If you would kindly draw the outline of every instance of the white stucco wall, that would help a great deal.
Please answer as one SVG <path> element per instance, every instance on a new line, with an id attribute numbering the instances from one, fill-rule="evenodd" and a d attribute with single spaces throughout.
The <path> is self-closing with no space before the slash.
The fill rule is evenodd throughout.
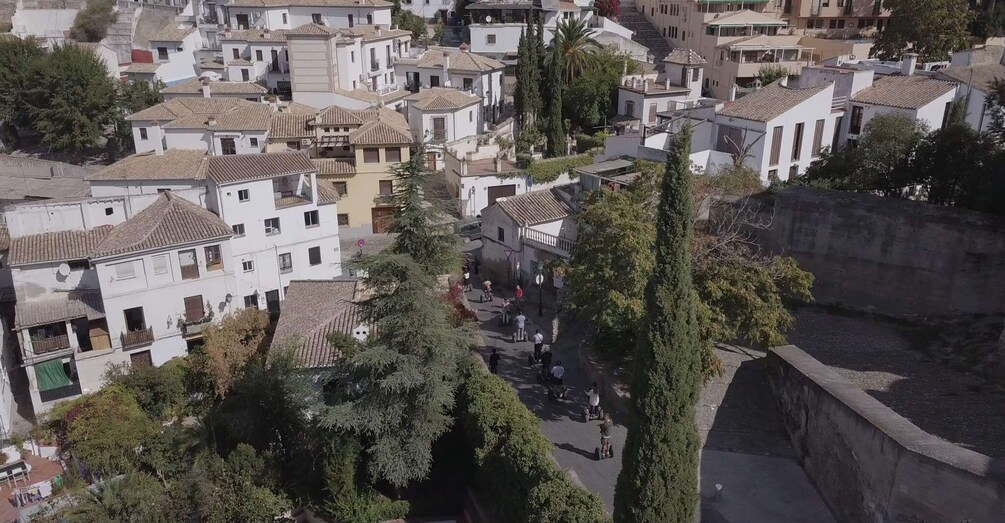
<path id="1" fill-rule="evenodd" d="M 195 51 L 200 47 L 200 33 L 196 31 L 184 38 L 183 42 L 150 41 L 150 47 L 155 63 L 161 64 L 157 70 L 156 77 L 167 84 L 172 85 L 197 76 Z M 165 62 L 158 58 L 159 48 L 167 48 L 168 58 Z"/>

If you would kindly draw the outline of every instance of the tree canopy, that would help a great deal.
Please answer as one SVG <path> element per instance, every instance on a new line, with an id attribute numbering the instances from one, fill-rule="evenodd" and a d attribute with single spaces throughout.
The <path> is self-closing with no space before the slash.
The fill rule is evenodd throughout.
<path id="1" fill-rule="evenodd" d="M 392 203 L 397 209 L 390 222 L 389 231 L 397 234 L 392 245 L 393 252 L 408 255 L 430 274 L 444 274 L 459 265 L 459 253 L 457 249 L 457 237 L 454 233 L 449 219 L 451 200 L 438 199 L 434 175 L 428 170 L 424 150 L 421 146 L 407 161 L 394 168 Z"/>
<path id="2" fill-rule="evenodd" d="M 117 21 L 117 14 L 114 10 L 115 0 L 92 0 L 87 2 L 85 8 L 77 12 L 71 32 L 74 39 L 81 42 L 100 42 L 107 34 L 109 26 Z"/>
<path id="3" fill-rule="evenodd" d="M 883 7 L 891 10 L 891 16 L 884 30 L 880 33 L 872 48 L 873 54 L 884 60 L 898 59 L 904 53 L 909 51 L 917 53 L 921 62 L 948 60 L 952 52 L 970 47 L 970 35 L 968 27 L 974 15 L 968 8 L 966 0 L 885 0 Z"/>

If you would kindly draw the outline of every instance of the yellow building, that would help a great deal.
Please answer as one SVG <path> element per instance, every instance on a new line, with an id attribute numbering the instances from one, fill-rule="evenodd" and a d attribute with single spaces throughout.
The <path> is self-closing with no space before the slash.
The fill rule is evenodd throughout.
<path id="1" fill-rule="evenodd" d="M 269 139 L 268 152 L 291 150 L 307 150 L 318 166 L 318 179 L 332 184 L 341 197 L 338 203 L 340 237 L 350 238 L 386 232 L 388 218 L 395 210 L 390 204 L 389 198 L 393 193 L 393 169 L 402 162 L 408 161 L 413 138 L 404 115 L 385 108 L 351 109 L 332 106 L 312 114 L 279 114 L 272 119 Z"/>

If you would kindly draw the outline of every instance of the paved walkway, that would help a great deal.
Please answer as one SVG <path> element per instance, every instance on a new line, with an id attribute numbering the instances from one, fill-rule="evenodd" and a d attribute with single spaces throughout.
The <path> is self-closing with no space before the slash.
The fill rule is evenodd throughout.
<path id="1" fill-rule="evenodd" d="M 697 410 L 699 431 L 703 442 L 701 461 L 702 522 L 774 523 L 779 521 L 831 523 L 834 519 L 796 461 L 767 387 L 758 354 L 738 348 L 726 348 L 717 352 L 727 368 L 725 375 L 709 383 L 703 390 Z M 594 452 L 599 443 L 599 422 L 583 423 L 580 417 L 589 383 L 575 348 L 585 333 L 563 331 L 554 346 L 554 361 L 561 360 L 567 369 L 566 384 L 570 387 L 569 402 L 563 403 L 550 400 L 544 387 L 536 382 L 537 367 L 531 369 L 526 360 L 533 350 L 531 342 L 512 342 L 513 326 L 502 326 L 500 320 L 500 297 L 490 303 L 478 303 L 480 291 L 466 293 L 478 317 L 484 344 L 481 350 L 486 360 L 493 347 L 502 355 L 498 374 L 512 384 L 521 399 L 542 421 L 542 431 L 555 444 L 553 454 L 559 464 L 586 488 L 598 494 L 609 512 L 613 509 L 614 488 L 621 465 L 621 455 L 627 431 L 623 417 L 606 397 L 604 407 L 614 415 L 615 458 L 595 461 Z M 537 293 L 531 288 L 525 296 L 524 311 L 528 319 L 528 338 L 539 328 L 550 345 L 554 312 L 546 301 L 543 317 L 537 316 Z M 716 484 L 724 487 L 717 496 Z"/>

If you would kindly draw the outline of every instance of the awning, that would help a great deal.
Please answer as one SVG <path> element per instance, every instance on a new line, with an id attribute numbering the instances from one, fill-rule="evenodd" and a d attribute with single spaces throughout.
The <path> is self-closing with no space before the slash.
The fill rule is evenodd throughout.
<path id="1" fill-rule="evenodd" d="M 43 325 L 62 322 L 85 317 L 90 320 L 105 318 L 102 299 L 99 293 L 73 291 L 62 295 L 54 293 L 55 297 L 37 301 L 17 302 L 15 306 L 15 329 L 23 329 Z"/>
<path id="2" fill-rule="evenodd" d="M 34 367 L 38 384 L 39 391 L 45 391 L 59 388 L 71 385 L 73 383 L 66 374 L 64 370 L 62 361 L 59 358 L 36 364 Z"/>

